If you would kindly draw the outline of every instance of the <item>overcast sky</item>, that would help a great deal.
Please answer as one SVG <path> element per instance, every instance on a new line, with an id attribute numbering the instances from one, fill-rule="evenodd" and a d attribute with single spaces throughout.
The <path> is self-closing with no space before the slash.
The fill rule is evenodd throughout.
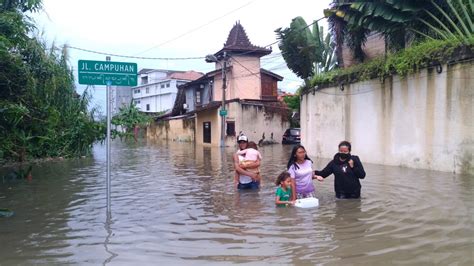
<path id="1" fill-rule="evenodd" d="M 39 30 L 44 32 L 44 36 L 49 43 L 55 41 L 56 45 L 66 44 L 85 49 L 121 55 L 174 58 L 191 57 L 200 57 L 217 52 L 222 48 L 233 25 L 239 20 L 253 45 L 266 46 L 276 41 L 275 29 L 289 27 L 292 17 L 301 16 L 309 23 L 323 16 L 323 9 L 328 7 L 330 0 L 317 0 L 269 1 L 265 0 L 225 1 L 212 0 L 190 1 L 179 0 L 169 1 L 156 1 L 136 0 L 132 1 L 110 0 L 43 0 L 44 11 L 33 16 Z M 206 63 L 203 59 L 197 60 L 147 60 L 116 57 L 112 56 L 112 61 L 131 62 L 137 63 L 139 68 L 154 68 L 178 70 L 194 70 L 204 73 L 213 70 L 214 65 Z M 276 43 L 272 48 L 274 53 L 262 58 L 261 66 L 284 77 L 284 81 L 279 83 L 279 88 L 293 93 L 302 82 L 285 65 L 282 56 L 273 56 L 280 52 Z M 77 60 L 105 60 L 105 55 L 90 53 L 70 48 L 70 64 L 77 70 Z M 94 97 L 93 105 L 105 106 L 105 89 L 97 85 L 93 92 Z M 77 84 L 79 93 L 83 91 L 85 86 Z M 327 29 L 324 19 L 321 24 Z"/>

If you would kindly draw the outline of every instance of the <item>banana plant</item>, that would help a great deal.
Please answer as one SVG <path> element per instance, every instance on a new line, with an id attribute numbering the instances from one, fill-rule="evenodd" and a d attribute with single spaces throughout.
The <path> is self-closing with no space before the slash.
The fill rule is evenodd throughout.
<path id="1" fill-rule="evenodd" d="M 441 6 L 434 2 L 431 3 L 441 15 L 441 19 L 435 14 L 428 9 L 423 9 L 433 21 L 428 21 L 427 19 L 419 18 L 420 21 L 434 32 L 437 36 L 431 36 L 425 33 L 415 30 L 414 31 L 423 36 L 430 39 L 434 39 L 439 38 L 447 40 L 452 39 L 457 39 L 464 41 L 474 37 L 474 23 L 473 19 L 474 15 L 474 0 L 447 0 L 447 6 L 444 10 Z"/>
<path id="2" fill-rule="evenodd" d="M 318 25 L 317 21 L 312 22 L 312 30 L 309 29 L 309 26 L 302 17 L 297 17 L 292 20 L 289 28 L 282 29 L 280 28 L 275 31 L 279 40 L 279 47 L 282 52 L 283 57 L 287 65 L 296 75 L 305 80 L 307 80 L 314 75 L 324 71 L 328 71 L 335 67 L 335 61 L 333 60 L 334 46 L 331 38 L 329 34 L 324 37 L 323 28 Z"/>
<path id="3" fill-rule="evenodd" d="M 137 128 L 146 126 L 152 121 L 151 117 L 141 112 L 132 101 L 127 107 L 123 107 L 119 109 L 119 113 L 113 117 L 111 123 L 116 126 L 120 126 L 124 128 L 126 132 L 120 132 L 116 130 L 112 131 L 113 136 L 119 136 L 120 138 L 124 137 L 127 138 L 133 136 L 136 142 L 138 133 Z"/>

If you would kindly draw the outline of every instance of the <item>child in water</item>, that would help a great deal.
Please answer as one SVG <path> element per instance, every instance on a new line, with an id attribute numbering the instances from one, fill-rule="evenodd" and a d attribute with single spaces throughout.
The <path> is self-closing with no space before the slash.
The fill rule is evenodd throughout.
<path id="1" fill-rule="evenodd" d="M 279 186 L 276 191 L 276 197 L 275 202 L 278 208 L 279 207 L 284 207 L 290 205 L 288 204 L 294 205 L 295 201 L 291 200 L 292 196 L 291 183 L 291 177 L 289 173 L 285 171 L 278 176 L 276 182 L 274 183 Z"/>
<path id="2" fill-rule="evenodd" d="M 253 163 L 257 161 L 257 159 L 262 159 L 262 157 L 255 142 L 251 141 L 248 144 L 247 149 L 241 150 L 236 153 L 239 155 L 239 159 L 243 159 L 240 163 L 241 167 L 247 170 L 248 171 L 256 174 L 255 180 L 260 182 L 261 178 L 260 173 L 260 169 L 258 168 L 245 168 L 251 163 Z"/>

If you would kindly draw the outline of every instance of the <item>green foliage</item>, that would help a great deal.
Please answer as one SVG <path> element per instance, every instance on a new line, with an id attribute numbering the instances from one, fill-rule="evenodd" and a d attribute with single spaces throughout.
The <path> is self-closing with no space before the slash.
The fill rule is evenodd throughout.
<path id="1" fill-rule="evenodd" d="M 297 93 L 296 94 L 291 96 L 289 95 L 283 97 L 283 101 L 286 103 L 287 107 L 292 111 L 288 113 L 288 120 L 290 123 L 290 127 L 300 127 L 300 125 L 299 116 L 294 116 L 295 113 L 299 113 L 300 111 L 300 95 L 301 94 Z"/>
<path id="2" fill-rule="evenodd" d="M 284 96 L 283 100 L 289 108 L 295 111 L 299 111 L 300 107 L 300 99 L 299 95 L 294 95 L 292 96 Z"/>
<path id="3" fill-rule="evenodd" d="M 151 117 L 141 112 L 132 101 L 129 106 L 120 108 L 119 113 L 112 118 L 111 123 L 116 126 L 120 126 L 125 130 L 124 132 L 116 130 L 113 130 L 112 134 L 114 138 L 116 137 L 125 138 L 134 137 L 137 141 L 136 133 L 135 129 L 141 127 L 146 127 L 152 121 Z"/>
<path id="4" fill-rule="evenodd" d="M 23 13 L 28 11 L 33 12 L 39 11 L 41 9 L 42 5 L 42 0 L 4 0 L 0 1 L 0 12 L 13 11 L 18 11 Z"/>
<path id="5" fill-rule="evenodd" d="M 104 137 L 104 129 L 103 125 L 93 120 L 95 110 L 88 111 L 90 96 L 87 91 L 81 97 L 75 92 L 73 76 L 71 71 L 67 64 L 67 50 L 53 46 L 49 48 L 37 37 L 31 37 L 34 28 L 29 19 L 23 12 L 28 11 L 37 11 L 41 6 L 41 1 L 30 0 L 26 1 L 6 1 L 0 2 L 0 134 L 0 161 L 9 160 L 15 160 L 22 161 L 33 158 L 52 157 L 67 157 L 89 155 L 93 142 Z"/>
<path id="6" fill-rule="evenodd" d="M 324 11 L 329 20 L 330 30 L 334 34 L 339 63 L 342 63 L 342 44 L 346 43 L 353 52 L 354 58 L 362 62 L 365 58 L 362 47 L 365 43 L 367 35 L 371 32 L 381 33 L 385 38 L 388 50 L 395 52 L 405 48 L 406 44 L 410 42 L 419 42 L 426 38 L 435 39 L 446 39 L 459 38 L 463 40 L 470 39 L 474 31 L 473 21 L 474 13 L 474 0 L 405 0 L 395 1 L 391 0 L 369 1 L 357 0 L 353 1 L 345 0 L 333 0 L 331 8 Z"/>
<path id="7" fill-rule="evenodd" d="M 344 84 L 376 78 L 384 78 L 390 75 L 398 74 L 402 77 L 415 72 L 430 65 L 442 63 L 448 61 L 453 55 L 456 49 L 464 47 L 471 50 L 474 45 L 474 38 L 470 38 L 465 43 L 458 39 L 446 40 L 431 40 L 423 42 L 391 55 L 386 58 L 380 57 L 372 60 L 366 63 L 356 65 L 352 67 L 344 69 L 339 69 L 318 75 L 314 76 L 310 83 L 310 87 L 323 87 Z M 307 88 L 303 93 L 308 92 Z"/>
<path id="8" fill-rule="evenodd" d="M 328 71 L 336 67 L 336 58 L 334 52 L 335 45 L 328 33 L 325 38 L 323 28 L 318 26 L 317 20 L 313 22 L 312 32 L 302 17 L 297 17 L 292 20 L 289 28 L 276 30 L 277 37 L 280 41 L 279 46 L 282 52 L 283 57 L 288 67 L 298 76 L 304 80 L 303 88 L 308 85 L 309 78 L 315 74 Z"/>
<path id="9" fill-rule="evenodd" d="M 282 54 L 289 68 L 299 77 L 303 79 L 307 79 L 314 74 L 314 64 L 318 58 L 316 51 L 319 47 L 316 48 L 316 44 L 315 39 L 304 19 L 301 17 L 297 17 L 292 20 L 289 28 L 281 29 L 276 29 L 277 36 L 280 41 L 279 46 L 282 52 Z"/>
<path id="10" fill-rule="evenodd" d="M 454 38 L 464 41 L 474 36 L 474 25 L 473 21 L 474 13 L 474 0 L 465 0 L 464 2 L 461 0 L 448 0 L 447 5 L 444 9 L 439 5 L 434 2 L 432 4 L 441 15 L 441 19 L 438 18 L 436 14 L 425 9 L 424 11 L 429 15 L 433 22 L 428 21 L 422 18 L 418 19 L 424 24 L 430 28 L 435 33 L 436 37 L 446 40 Z M 418 31 L 415 31 L 420 34 L 433 40 L 435 38 Z M 469 2 L 469 5 L 465 2 Z"/>

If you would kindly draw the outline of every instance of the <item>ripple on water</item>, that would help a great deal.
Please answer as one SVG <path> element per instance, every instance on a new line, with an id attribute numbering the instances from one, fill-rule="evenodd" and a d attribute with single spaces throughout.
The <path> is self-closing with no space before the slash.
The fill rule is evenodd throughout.
<path id="1" fill-rule="evenodd" d="M 346 264 L 447 264 L 470 265 L 473 261 L 473 182 L 467 177 L 444 173 L 366 164 L 367 178 L 361 181 L 363 187 L 361 200 L 335 200 L 333 189 L 333 177 L 329 177 L 323 182 L 314 182 L 321 206 L 313 209 L 279 208 L 274 207 L 274 179 L 285 167 L 292 146 L 276 145 L 259 149 L 264 157 L 261 170 L 265 183 L 259 192 L 236 192 L 233 188 L 232 149 L 209 148 L 180 143 L 122 143 L 114 142 L 112 156 L 112 217 L 108 222 L 105 212 L 105 163 L 102 147 L 95 147 L 95 160 L 77 160 L 36 166 L 32 183 L 20 182 L 0 187 L 0 203 L 16 211 L 15 217 L 0 220 L 1 250 L 2 264 L 124 264 L 216 264 L 231 263 L 308 265 L 321 264 L 335 265 Z M 327 160 L 313 158 L 316 168 L 324 166 Z"/>

